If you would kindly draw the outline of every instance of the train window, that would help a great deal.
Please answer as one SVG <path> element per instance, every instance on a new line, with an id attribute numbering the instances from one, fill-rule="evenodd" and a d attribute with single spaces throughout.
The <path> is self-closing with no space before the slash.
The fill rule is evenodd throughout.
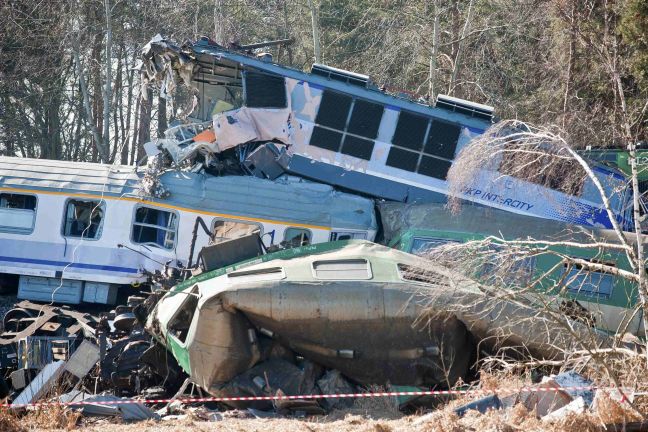
<path id="1" fill-rule="evenodd" d="M 303 246 L 311 244 L 312 234 L 310 230 L 301 228 L 291 228 L 286 228 L 284 235 L 284 242 L 287 248 Z"/>
<path id="2" fill-rule="evenodd" d="M 319 126 L 315 126 L 313 132 L 311 136 L 310 145 L 337 152 L 340 148 L 340 144 L 342 136 L 340 132 L 328 129 L 323 128 Z"/>
<path id="3" fill-rule="evenodd" d="M 456 150 L 461 131 L 461 126 L 433 118 L 423 116 L 404 111 L 401 111 L 392 141 L 392 145 L 385 165 L 439 179 L 445 180 Z"/>
<path id="4" fill-rule="evenodd" d="M 36 197 L 31 195 L 0 193 L 0 231 L 19 234 L 30 234 L 34 228 L 36 213 Z"/>
<path id="5" fill-rule="evenodd" d="M 423 145 L 423 142 L 428 125 L 429 119 L 425 117 L 404 111 L 400 111 L 395 133 L 392 139 L 392 143 L 400 147 L 408 148 L 413 150 L 420 151 Z"/>
<path id="6" fill-rule="evenodd" d="M 216 219 L 213 224 L 212 231 L 212 235 L 213 243 L 220 243 L 228 240 L 245 236 L 256 233 L 262 236 L 262 230 L 259 224 L 254 223 L 238 221 Z"/>
<path id="7" fill-rule="evenodd" d="M 104 216 L 104 205 L 101 201 L 91 200 L 80 200 L 70 199 L 66 202 L 63 229 L 63 235 L 66 237 L 75 237 L 96 240 L 101 237 L 102 228 Z"/>
<path id="8" fill-rule="evenodd" d="M 418 173 L 422 174 L 427 176 L 445 180 L 448 172 L 451 166 L 451 162 L 444 160 L 424 155 L 423 156 L 420 165 L 418 169 Z"/>
<path id="9" fill-rule="evenodd" d="M 355 232 L 348 231 L 350 232 L 331 232 L 330 241 L 336 241 L 356 239 L 367 239 L 367 233 L 359 231 Z"/>
<path id="10" fill-rule="evenodd" d="M 260 108 L 285 108 L 287 105 L 287 99 L 285 82 L 283 77 L 261 73 L 248 71 L 244 75 L 245 91 L 245 99 L 247 107 Z"/>
<path id="11" fill-rule="evenodd" d="M 327 260 L 315 261 L 312 265 L 314 277 L 318 279 L 330 280 L 334 279 L 349 280 L 366 280 L 372 278 L 371 266 L 367 260 L 363 259 L 342 259 L 338 260 Z"/>
<path id="12" fill-rule="evenodd" d="M 573 294 L 577 294 L 605 299 L 609 299 L 612 294 L 614 286 L 615 278 L 612 274 L 603 272 L 591 271 L 578 264 L 565 264 L 563 276 L 564 283 L 567 287 L 569 293 Z M 615 267 L 614 263 L 604 263 L 610 266 Z"/>
<path id="13" fill-rule="evenodd" d="M 132 241 L 137 244 L 144 244 L 161 247 L 167 249 L 173 249 L 175 245 L 176 234 L 177 230 L 177 215 L 174 213 L 145 206 L 137 206 L 135 212 L 135 219 L 133 223 L 132 237 Z"/>
<path id="14" fill-rule="evenodd" d="M 401 149 L 396 147 L 392 147 L 389 153 L 387 158 L 386 165 L 408 171 L 413 172 L 416 170 L 417 162 L 418 164 L 419 153 L 417 153 Z"/>
<path id="15" fill-rule="evenodd" d="M 460 128 L 458 125 L 438 120 L 433 120 L 430 130 L 427 142 L 425 146 L 425 153 L 453 160 L 460 133 Z"/>
<path id="16" fill-rule="evenodd" d="M 353 99 L 349 96 L 327 90 L 324 90 L 316 118 L 316 123 L 328 127 L 338 130 L 344 130 L 346 125 L 348 115 L 351 105 Z"/>
<path id="17" fill-rule="evenodd" d="M 354 104 L 349 125 L 347 129 L 348 132 L 367 138 L 374 139 L 377 137 L 378 132 L 384 110 L 384 106 L 379 104 L 357 99 Z"/>
<path id="18" fill-rule="evenodd" d="M 311 136 L 310 145 L 341 153 L 365 160 L 370 160 L 384 110 L 385 106 L 360 99 L 353 99 L 349 96 L 331 91 L 325 89 L 317 114 L 315 127 Z"/>
<path id="19" fill-rule="evenodd" d="M 374 141 L 369 140 L 350 135 L 346 135 L 343 143 L 341 153 L 349 155 L 354 156 L 361 159 L 368 160 L 370 159 L 373 151 L 374 145 Z"/>
<path id="20" fill-rule="evenodd" d="M 168 324 L 168 331 L 176 337 L 180 342 L 184 343 L 186 339 L 192 322 L 198 305 L 199 295 L 198 285 L 195 285 L 191 291 L 185 291 L 175 294 L 178 295 L 185 295 L 186 298 L 178 310 Z"/>

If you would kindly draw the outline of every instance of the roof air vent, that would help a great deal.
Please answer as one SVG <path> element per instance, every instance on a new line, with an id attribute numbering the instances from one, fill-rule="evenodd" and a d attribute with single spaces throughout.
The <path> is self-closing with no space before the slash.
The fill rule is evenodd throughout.
<path id="1" fill-rule="evenodd" d="M 369 76 L 360 74 L 324 65 L 320 64 L 313 64 L 311 72 L 312 74 L 322 76 L 330 79 L 348 83 L 349 84 L 367 88 L 370 82 Z"/>
<path id="2" fill-rule="evenodd" d="M 455 97 L 440 94 L 437 96 L 436 107 L 454 112 L 460 113 L 468 116 L 485 119 L 491 121 L 493 120 L 494 108 L 490 106 L 480 104 Z"/>

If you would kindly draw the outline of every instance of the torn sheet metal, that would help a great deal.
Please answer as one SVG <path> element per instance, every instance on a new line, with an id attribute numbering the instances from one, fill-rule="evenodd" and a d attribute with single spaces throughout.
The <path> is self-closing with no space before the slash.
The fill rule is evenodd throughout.
<path id="1" fill-rule="evenodd" d="M 98 346 L 92 343 L 87 340 L 83 340 L 74 353 L 70 357 L 65 366 L 65 370 L 80 379 L 83 379 L 100 360 L 100 350 Z"/>
<path id="2" fill-rule="evenodd" d="M 243 107 L 238 109 L 224 112 L 214 115 L 213 122 L 216 137 L 217 151 L 219 152 L 253 141 L 270 141 L 277 140 L 286 144 L 290 143 L 289 130 L 290 112 L 286 109 L 281 110 L 252 108 Z"/>
<path id="3" fill-rule="evenodd" d="M 132 403 L 122 403 L 111 405 L 101 404 L 101 402 L 117 402 L 126 399 L 107 394 L 93 395 L 78 391 L 73 391 L 59 397 L 59 401 L 70 404 L 70 407 L 81 409 L 82 415 L 93 416 L 117 416 L 121 415 L 124 421 L 141 421 L 153 419 L 158 421 L 161 417 L 143 404 L 134 402 Z M 83 402 L 76 406 L 74 402 Z M 98 402 L 96 405 L 91 402 Z"/>
<path id="4" fill-rule="evenodd" d="M 53 389 L 62 373 L 65 365 L 65 361 L 59 360 L 45 366 L 39 373 L 20 394 L 19 396 L 14 399 L 12 404 L 17 406 L 33 402 L 44 396 Z"/>
<path id="5" fill-rule="evenodd" d="M 267 143 L 262 145 L 249 154 L 245 160 L 244 165 L 249 172 L 253 175 L 260 178 L 265 178 L 274 180 L 285 173 L 284 169 L 280 161 L 286 156 L 286 147 L 278 145 L 274 143 Z"/>

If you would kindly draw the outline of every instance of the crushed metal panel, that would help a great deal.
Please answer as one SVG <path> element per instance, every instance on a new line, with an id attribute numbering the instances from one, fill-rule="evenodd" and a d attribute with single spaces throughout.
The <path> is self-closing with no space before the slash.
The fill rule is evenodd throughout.
<path id="1" fill-rule="evenodd" d="M 23 389 L 27 385 L 26 374 L 26 369 L 19 369 L 14 371 L 10 375 L 11 384 L 14 389 L 19 390 Z"/>
<path id="2" fill-rule="evenodd" d="M 252 175 L 261 178 L 266 178 L 272 180 L 274 180 L 286 172 L 279 161 L 283 158 L 286 153 L 285 147 L 281 146 L 281 150 L 275 143 L 267 143 L 255 149 L 244 161 L 244 165 Z"/>
<path id="3" fill-rule="evenodd" d="M 100 351 L 98 346 L 84 339 L 82 342 L 69 359 L 64 369 L 81 379 L 85 377 L 92 368 L 96 365 L 100 358 Z"/>
<path id="4" fill-rule="evenodd" d="M 290 112 L 286 109 L 267 109 L 242 107 L 238 109 L 217 114 L 213 118 L 214 129 L 218 151 L 223 151 L 251 141 L 271 141 L 275 139 L 287 144 L 290 142 L 289 127 Z"/>
<path id="5" fill-rule="evenodd" d="M 61 360 L 46 365 L 39 373 L 11 404 L 13 406 L 31 403 L 37 400 L 53 388 L 64 369 L 65 362 Z"/>
<path id="6" fill-rule="evenodd" d="M 242 237 L 224 241 L 211 246 L 204 247 L 200 254 L 202 261 L 203 270 L 208 271 L 225 267 L 240 262 L 244 260 L 262 255 L 263 251 L 261 240 L 258 234 L 253 234 Z"/>
<path id="7" fill-rule="evenodd" d="M 165 201 L 166 204 L 199 209 L 221 214 L 244 215 L 253 219 L 282 220 L 282 215 L 291 214 L 291 223 L 374 231 L 377 227 L 373 200 L 346 193 L 338 192 L 331 186 L 307 181 L 296 177 L 283 176 L 274 181 L 248 176 L 229 176 L 217 177 L 186 172 L 167 172 L 161 178 L 162 183 L 174 193 Z"/>
<path id="8" fill-rule="evenodd" d="M 59 399 L 63 402 L 82 402 L 78 405 L 69 405 L 73 408 L 81 408 L 84 415 L 113 416 L 122 415 L 124 421 L 139 421 L 153 419 L 157 420 L 161 417 L 143 404 L 135 402 L 131 403 L 121 403 L 113 405 L 109 405 L 101 404 L 101 402 L 116 402 L 123 401 L 126 399 L 111 395 L 92 395 L 78 391 L 74 391 L 64 395 Z M 92 402 L 99 402 L 93 405 Z"/>

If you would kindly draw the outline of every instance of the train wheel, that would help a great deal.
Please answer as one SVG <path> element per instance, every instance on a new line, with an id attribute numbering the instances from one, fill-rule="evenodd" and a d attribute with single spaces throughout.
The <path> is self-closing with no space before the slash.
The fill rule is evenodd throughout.
<path id="1" fill-rule="evenodd" d="M 33 313 L 28 310 L 21 308 L 15 308 L 10 310 L 4 315 L 3 320 L 3 325 L 4 331 L 10 331 L 14 332 L 18 331 L 18 324 L 21 319 L 25 318 L 29 318 L 33 317 Z"/>

